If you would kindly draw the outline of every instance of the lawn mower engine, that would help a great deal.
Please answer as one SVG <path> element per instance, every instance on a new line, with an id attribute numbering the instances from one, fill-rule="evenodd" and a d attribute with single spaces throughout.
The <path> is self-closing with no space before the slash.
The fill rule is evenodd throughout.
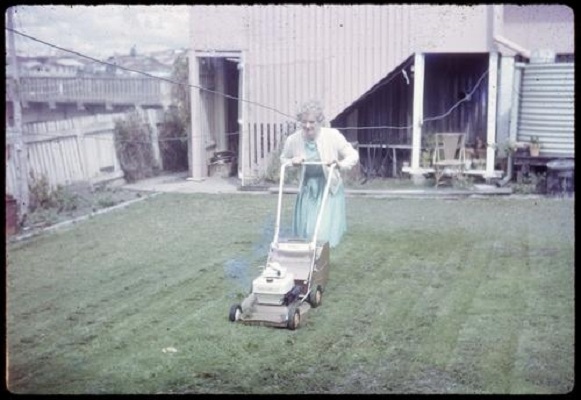
<path id="1" fill-rule="evenodd" d="M 287 305 L 298 299 L 301 291 L 300 287 L 294 285 L 294 274 L 287 272 L 286 268 L 275 262 L 268 264 L 260 276 L 253 281 L 252 288 L 252 292 L 255 296 L 257 303 L 267 305 Z"/>

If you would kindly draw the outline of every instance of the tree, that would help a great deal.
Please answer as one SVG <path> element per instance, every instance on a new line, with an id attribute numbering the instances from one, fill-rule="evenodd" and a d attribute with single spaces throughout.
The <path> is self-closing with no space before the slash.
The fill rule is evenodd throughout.
<path id="1" fill-rule="evenodd" d="M 179 118 L 187 129 L 189 132 L 191 124 L 190 99 L 189 74 L 189 67 L 187 54 L 183 54 L 178 56 L 174 62 L 172 74 L 172 81 L 177 82 L 172 88 L 171 95 L 172 93 L 172 99 L 178 110 Z"/>
<path id="2" fill-rule="evenodd" d="M 177 57 L 174 62 L 171 80 L 175 82 L 171 89 L 172 105 L 164 114 L 164 121 L 159 131 L 160 149 L 164 169 L 172 171 L 180 171 L 188 169 L 188 134 L 191 124 L 190 103 L 188 61 L 187 55 L 184 54 Z"/>

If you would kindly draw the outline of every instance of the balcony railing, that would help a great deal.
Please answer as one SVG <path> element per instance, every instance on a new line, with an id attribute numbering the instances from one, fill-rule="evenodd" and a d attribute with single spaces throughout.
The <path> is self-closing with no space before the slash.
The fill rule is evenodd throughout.
<path id="1" fill-rule="evenodd" d="M 126 78 L 66 77 L 22 77 L 20 81 L 20 97 L 22 102 L 100 103 L 117 104 L 131 104 L 162 105 L 167 103 L 169 99 L 168 83 L 155 78 Z M 11 90 L 6 93 L 10 98 Z M 9 87 L 9 81 L 6 86 Z"/>

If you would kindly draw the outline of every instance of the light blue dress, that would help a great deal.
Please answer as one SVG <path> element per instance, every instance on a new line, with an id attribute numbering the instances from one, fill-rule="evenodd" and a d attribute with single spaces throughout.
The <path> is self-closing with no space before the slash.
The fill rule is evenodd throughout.
<path id="1" fill-rule="evenodd" d="M 313 237 L 318 213 L 322 200 L 326 183 L 326 178 L 322 166 L 318 165 L 306 165 L 303 183 L 297 196 L 295 205 L 293 223 L 293 234 L 297 237 L 309 240 Z M 339 243 L 346 229 L 345 199 L 343 183 L 341 184 L 335 194 L 329 193 L 326 206 L 322 218 L 317 240 L 320 241 L 329 241 L 330 247 L 336 247 Z M 305 141 L 305 155 L 306 161 L 320 161 L 320 157 L 318 151 L 314 142 Z"/>

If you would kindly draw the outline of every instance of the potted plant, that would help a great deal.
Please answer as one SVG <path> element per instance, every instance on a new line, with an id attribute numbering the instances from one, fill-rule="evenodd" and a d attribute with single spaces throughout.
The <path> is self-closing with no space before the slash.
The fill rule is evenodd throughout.
<path id="1" fill-rule="evenodd" d="M 432 154 L 431 150 L 427 149 L 421 151 L 421 159 L 420 161 L 421 167 L 425 168 L 429 168 L 431 166 L 432 160 Z"/>
<path id="2" fill-rule="evenodd" d="M 435 136 L 432 134 L 422 137 L 422 149 L 420 159 L 420 166 L 424 168 L 428 168 L 432 165 L 433 157 L 433 153 L 435 146 Z"/>
<path id="3" fill-rule="evenodd" d="M 538 136 L 532 136 L 530 141 L 529 150 L 530 156 L 534 157 L 538 157 L 539 156 L 540 148 L 540 142 Z"/>

